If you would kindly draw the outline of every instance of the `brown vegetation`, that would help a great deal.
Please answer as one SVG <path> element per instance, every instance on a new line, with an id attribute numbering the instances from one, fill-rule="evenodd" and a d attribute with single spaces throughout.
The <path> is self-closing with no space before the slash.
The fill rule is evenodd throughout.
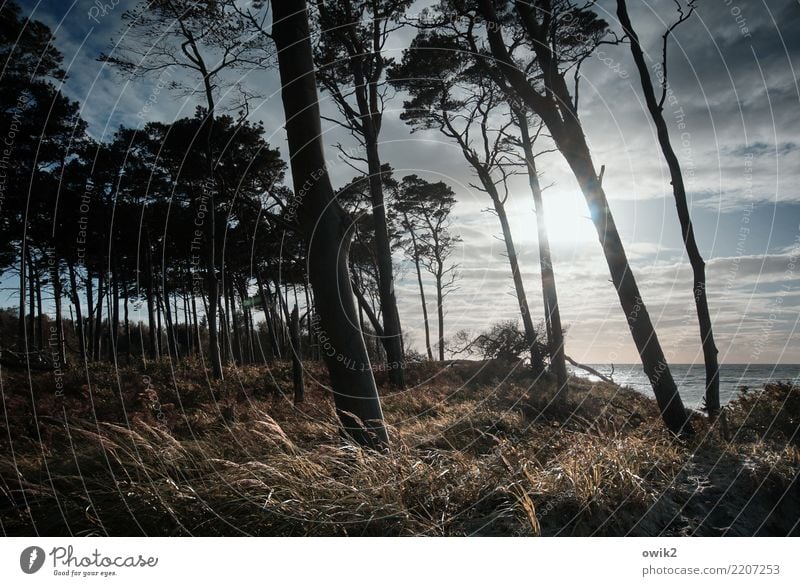
<path id="1" fill-rule="evenodd" d="M 409 391 L 392 391 L 386 373 L 377 373 L 393 448 L 388 455 L 359 448 L 341 436 L 321 365 L 310 365 L 305 403 L 292 405 L 291 366 L 230 368 L 224 382 L 209 383 L 191 363 L 172 370 L 164 363 L 143 373 L 97 364 L 88 372 L 66 372 L 63 397 L 54 397 L 52 374 L 36 374 L 28 385 L 27 374 L 2 372 L 4 414 L 0 464 L 0 522 L 6 535 L 475 535 L 783 535 L 797 532 L 800 457 L 797 434 L 800 389 L 781 384 L 742 394 L 727 410 L 732 441 L 727 442 L 699 415 L 693 418 L 698 431 L 692 439 L 679 441 L 661 426 L 656 402 L 628 389 L 572 378 L 566 395 L 553 400 L 555 381 L 497 362 L 458 361 L 446 365 L 420 364 L 408 369 Z"/>

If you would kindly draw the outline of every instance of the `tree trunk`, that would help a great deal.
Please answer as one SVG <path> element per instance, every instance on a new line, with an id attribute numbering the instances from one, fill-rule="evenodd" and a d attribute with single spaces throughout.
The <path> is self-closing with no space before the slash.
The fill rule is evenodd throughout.
<path id="1" fill-rule="evenodd" d="M 94 360 L 100 360 L 102 327 L 103 305 L 104 298 L 106 293 L 104 288 L 105 284 L 105 274 L 101 271 L 98 276 L 97 300 L 95 314 L 95 318 L 93 350 L 92 353 Z"/>
<path id="2" fill-rule="evenodd" d="M 60 367 L 64 366 L 66 362 L 65 349 L 64 333 L 62 313 L 62 288 L 59 269 L 58 258 L 54 258 L 51 273 L 51 278 L 53 285 L 55 312 L 55 325 L 57 337 L 57 356 Z"/>
<path id="3" fill-rule="evenodd" d="M 644 371 L 650 381 L 663 418 L 666 424 L 674 433 L 691 432 L 691 423 L 673 378 L 662 348 L 636 282 L 605 195 L 594 169 L 588 149 L 581 134 L 568 143 L 568 147 L 563 151 L 585 195 L 607 262 L 613 283 L 617 291 L 621 306 L 628 322 L 631 334 L 641 359 Z M 576 143 L 581 148 L 572 148 Z"/>
<path id="4" fill-rule="evenodd" d="M 126 341 L 126 359 L 127 363 L 130 363 L 132 350 L 132 338 L 129 317 L 129 296 L 128 281 L 124 280 L 122 285 L 123 303 L 124 322 Z"/>
<path id="5" fill-rule="evenodd" d="M 413 256 L 420 294 L 424 323 L 425 341 L 428 360 L 433 361 L 433 354 L 430 339 L 430 329 L 429 320 L 425 296 L 417 242 L 415 233 L 413 229 L 408 229 L 412 240 Z M 411 226 L 405 213 L 406 225 Z"/>
<path id="6" fill-rule="evenodd" d="M 536 333 L 533 323 L 522 278 L 515 246 L 511 232 L 504 204 L 494 189 L 494 184 L 490 180 L 483 185 L 488 189 L 500 222 L 507 254 L 512 272 L 512 277 L 519 308 L 521 315 L 527 343 L 532 355 L 532 364 L 534 363 L 533 346 L 536 340 Z"/>
<path id="7" fill-rule="evenodd" d="M 270 341 L 270 348 L 269 359 L 272 360 L 276 357 L 280 358 L 280 351 L 278 347 L 278 343 L 274 325 L 271 318 L 271 314 L 269 304 L 269 300 L 266 289 L 265 289 L 263 280 L 260 274 L 256 272 L 256 279 L 261 300 L 269 337 Z"/>
<path id="8" fill-rule="evenodd" d="M 89 360 L 93 360 L 94 321 L 93 314 L 94 310 L 93 289 L 93 284 L 91 271 L 87 267 L 85 285 L 86 283 L 86 290 L 87 312 L 86 320 L 87 324 L 86 331 L 86 338 L 85 342 L 86 346 L 86 353 Z"/>
<path id="9" fill-rule="evenodd" d="M 19 300 L 17 340 L 17 348 L 19 352 L 27 352 L 26 341 L 27 330 L 26 327 L 26 272 L 27 268 L 26 263 L 27 248 L 24 236 L 20 248 L 19 288 Z"/>
<path id="10" fill-rule="evenodd" d="M 388 438 L 375 382 L 361 331 L 359 330 L 348 265 L 349 219 L 336 200 L 326 169 L 306 1 L 273 0 L 273 37 L 277 46 L 282 96 L 295 194 L 305 193 L 299 207 L 299 217 L 306 241 L 308 274 L 314 293 L 321 331 L 333 351 L 326 351 L 325 356 L 337 411 L 345 431 L 360 444 L 371 446 L 388 446 Z M 305 182 L 311 183 L 308 190 L 302 189 Z"/>
<path id="11" fill-rule="evenodd" d="M 78 293 L 76 272 L 72 261 L 67 262 L 70 284 L 70 295 L 72 303 L 75 308 L 76 324 L 80 360 L 84 363 L 86 362 L 86 350 L 83 319 L 82 310 Z"/>
<path id="12" fill-rule="evenodd" d="M 36 321 L 37 329 L 37 347 L 41 352 L 44 348 L 45 343 L 44 328 L 44 316 L 42 304 L 42 288 L 41 277 L 38 272 L 35 272 L 36 303 L 37 313 Z"/>
<path id="13" fill-rule="evenodd" d="M 377 134 L 369 123 L 364 124 L 370 129 L 366 134 L 369 182 L 375 234 L 376 256 L 378 272 L 378 289 L 383 318 L 383 343 L 387 356 L 389 379 L 396 387 L 404 387 L 404 380 L 402 334 L 395 293 L 392 260 L 387 224 L 382 182 L 381 166 L 377 144 Z"/>
<path id="14" fill-rule="evenodd" d="M 304 386 L 302 360 L 302 355 L 299 320 L 299 310 L 295 303 L 291 316 L 291 323 L 290 328 L 291 336 L 292 358 L 293 377 L 294 403 L 296 405 L 304 401 Z"/>
<path id="15" fill-rule="evenodd" d="M 568 378 L 566 366 L 564 341 L 557 292 L 547 229 L 541 188 L 535 163 L 532 143 L 528 129 L 527 118 L 520 112 L 516 112 L 527 169 L 530 186 L 535 208 L 539 249 L 539 255 L 546 323 L 548 330 L 548 345 L 551 367 L 556 376 L 559 387 L 564 389 Z"/>
<path id="16" fill-rule="evenodd" d="M 697 313 L 705 365 L 706 379 L 705 407 L 711 419 L 715 419 L 720 412 L 718 351 L 715 344 L 707 297 L 705 263 L 699 250 L 695 237 L 681 167 L 670 140 L 668 127 L 664 118 L 662 106 L 657 99 L 637 33 L 633 29 L 628 13 L 625 0 L 617 0 L 617 13 L 621 24 L 630 39 L 631 52 L 639 74 L 646 104 L 656 127 L 659 144 L 668 166 L 681 229 L 686 251 L 693 271 L 693 295 Z"/>
<path id="17" fill-rule="evenodd" d="M 31 253 L 28 262 L 28 283 L 29 305 L 28 332 L 28 346 L 25 351 L 31 351 L 37 348 L 35 323 L 36 309 L 35 300 L 36 280 L 34 268 L 34 260 Z"/>
<path id="18" fill-rule="evenodd" d="M 444 319 L 443 300 L 444 296 L 443 291 L 442 272 L 441 265 L 435 276 L 436 280 L 437 302 L 438 328 L 438 346 L 439 360 L 444 362 L 444 351 L 445 347 L 444 336 Z"/>

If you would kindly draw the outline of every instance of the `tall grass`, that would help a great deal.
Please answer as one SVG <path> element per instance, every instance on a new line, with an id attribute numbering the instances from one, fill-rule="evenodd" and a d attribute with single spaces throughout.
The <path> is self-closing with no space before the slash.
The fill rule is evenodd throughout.
<path id="1" fill-rule="evenodd" d="M 0 520 L 4 534 L 81 535 L 610 535 L 652 533 L 670 529 L 657 524 L 680 510 L 681 502 L 663 498 L 684 481 L 686 465 L 698 451 L 723 451 L 734 466 L 748 462 L 754 488 L 765 468 L 790 490 L 798 469 L 797 445 L 785 440 L 791 417 L 778 414 L 783 436 L 744 436 L 729 444 L 698 419 L 699 436 L 683 443 L 662 430 L 653 402 L 630 390 L 575 379 L 569 390 L 556 398 L 549 379 L 531 380 L 521 371 L 511 376 L 494 365 L 461 364 L 443 370 L 422 364 L 410 374 L 414 387 L 404 392 L 383 393 L 393 450 L 386 454 L 359 449 L 340 436 L 326 390 L 313 379 L 325 380 L 319 369 L 311 372 L 307 403 L 295 408 L 288 400 L 289 370 L 282 365 L 269 371 L 257 367 L 230 369 L 225 387 L 209 388 L 196 369 L 150 369 L 144 385 L 139 371 L 92 369 L 88 384 L 84 372 L 70 375 L 67 396 L 56 401 L 45 391 L 47 381 L 35 380 L 33 396 L 24 379 L 5 376 L 3 404 L 9 424 L 3 434 L 0 462 Z M 743 404 L 731 408 L 733 430 L 752 428 Z M 780 410 L 779 401 L 771 395 L 772 408 Z"/>

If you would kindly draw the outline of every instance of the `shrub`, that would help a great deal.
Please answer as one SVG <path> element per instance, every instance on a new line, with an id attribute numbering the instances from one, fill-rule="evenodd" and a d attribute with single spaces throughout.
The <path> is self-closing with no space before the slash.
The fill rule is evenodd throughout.
<path id="1" fill-rule="evenodd" d="M 534 331 L 534 339 L 531 345 L 527 342 L 525 334 L 516 320 L 507 320 L 496 323 L 473 339 L 466 330 L 456 334 L 456 340 L 464 347 L 456 353 L 464 352 L 471 355 L 479 355 L 485 360 L 495 360 L 503 362 L 516 362 L 526 357 L 530 359 L 530 366 L 536 372 L 542 372 L 545 368 L 545 362 L 547 355 L 547 345 L 541 341 L 539 332 Z"/>

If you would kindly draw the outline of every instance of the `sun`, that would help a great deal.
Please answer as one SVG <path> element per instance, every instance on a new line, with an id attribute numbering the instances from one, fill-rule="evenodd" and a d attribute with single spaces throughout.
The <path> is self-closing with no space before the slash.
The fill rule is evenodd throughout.
<path id="1" fill-rule="evenodd" d="M 573 244 L 596 243 L 598 239 L 596 230 L 590 217 L 588 208 L 584 199 L 577 193 L 564 192 L 558 193 L 554 192 L 545 194 L 544 200 L 545 223 L 551 244 L 561 246 Z"/>

